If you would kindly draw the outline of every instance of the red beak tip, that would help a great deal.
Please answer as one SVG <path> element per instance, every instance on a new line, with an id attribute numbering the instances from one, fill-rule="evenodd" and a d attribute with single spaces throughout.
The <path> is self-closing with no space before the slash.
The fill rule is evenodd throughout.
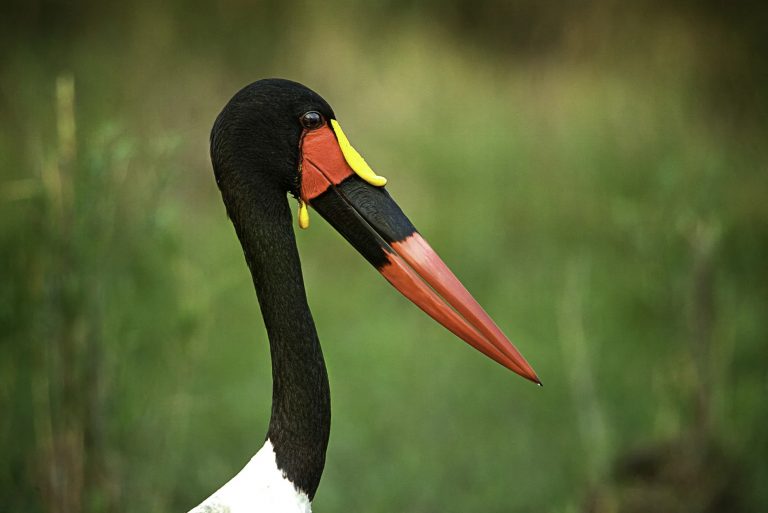
<path id="1" fill-rule="evenodd" d="M 536 373 L 532 371 L 530 374 L 520 374 L 522 377 L 541 387 L 543 387 L 543 383 L 542 382 Z"/>
<path id="2" fill-rule="evenodd" d="M 543 387 L 543 384 L 537 375 L 533 374 L 535 375 L 523 376 L 523 377 L 528 380 L 537 385 L 540 387 Z"/>

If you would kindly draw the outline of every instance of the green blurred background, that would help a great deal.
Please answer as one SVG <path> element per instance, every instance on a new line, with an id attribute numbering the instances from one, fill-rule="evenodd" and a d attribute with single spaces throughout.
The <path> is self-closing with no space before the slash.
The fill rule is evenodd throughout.
<path id="1" fill-rule="evenodd" d="M 433 0 L 417 4 L 400 0 L 303 2 L 223 0 L 199 6 L 180 2 L 5 1 L 0 27 L 0 512 L 184 512 L 235 474 L 264 440 L 272 395 L 267 340 L 242 253 L 212 177 L 206 140 L 215 115 L 236 90 L 259 77 L 281 76 L 307 84 L 331 102 L 351 141 L 389 182 L 388 188 L 420 230 L 530 360 L 546 385 L 540 390 L 473 351 L 402 298 L 314 213 L 310 230 L 297 233 L 310 300 L 329 367 L 334 417 L 327 465 L 314 511 L 483 512 L 754 512 L 768 509 L 768 133 L 767 12 L 746 2 L 568 1 Z"/>

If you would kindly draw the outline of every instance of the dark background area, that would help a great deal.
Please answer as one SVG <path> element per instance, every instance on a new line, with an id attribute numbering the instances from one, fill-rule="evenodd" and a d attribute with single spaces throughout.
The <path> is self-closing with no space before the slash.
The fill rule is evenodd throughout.
<path id="1" fill-rule="evenodd" d="M 540 390 L 473 352 L 397 294 L 313 212 L 311 229 L 297 233 L 309 296 L 329 368 L 334 417 L 326 471 L 314 504 L 314 511 L 752 512 L 768 507 L 768 343 L 768 124 L 768 10 L 748 2 L 492 1 L 253 2 L 226 0 L 199 6 L 182 2 L 5 2 L 0 17 L 0 416 L 0 512 L 188 511 L 238 471 L 263 442 L 272 398 L 267 340 L 242 254 L 215 187 L 206 142 L 215 115 L 236 90 L 259 77 L 279 76 L 305 83 L 329 100 L 349 136 L 428 240 L 532 363 L 546 385 Z"/>

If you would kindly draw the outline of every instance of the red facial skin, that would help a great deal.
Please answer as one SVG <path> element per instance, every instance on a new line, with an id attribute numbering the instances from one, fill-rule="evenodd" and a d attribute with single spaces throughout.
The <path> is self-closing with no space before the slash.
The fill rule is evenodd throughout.
<path id="1" fill-rule="evenodd" d="M 305 131 L 302 137 L 300 145 L 301 151 L 301 173 L 302 177 L 301 198 L 307 203 L 325 191 L 332 185 L 337 185 L 354 173 L 353 169 L 348 165 L 332 130 L 327 124 L 321 128 Z"/>

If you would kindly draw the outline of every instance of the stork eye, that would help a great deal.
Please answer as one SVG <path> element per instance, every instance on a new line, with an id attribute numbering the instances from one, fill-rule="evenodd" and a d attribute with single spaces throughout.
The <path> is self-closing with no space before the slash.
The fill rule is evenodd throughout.
<path id="1" fill-rule="evenodd" d="M 318 128 L 324 124 L 324 120 L 322 115 L 316 111 L 309 111 L 302 115 L 300 120 L 303 127 L 310 130 Z"/>

